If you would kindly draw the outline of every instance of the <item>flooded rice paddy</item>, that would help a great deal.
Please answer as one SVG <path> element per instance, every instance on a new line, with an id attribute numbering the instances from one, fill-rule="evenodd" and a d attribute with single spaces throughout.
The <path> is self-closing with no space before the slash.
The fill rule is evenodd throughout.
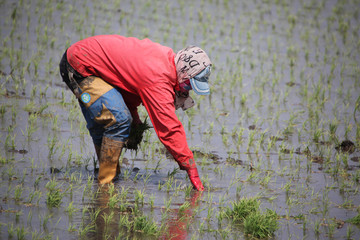
<path id="1" fill-rule="evenodd" d="M 2 0 L 0 4 L 1 21 L 0 78 L 0 239 L 250 239 L 256 237 L 279 239 L 360 239 L 360 167 L 359 163 L 360 127 L 360 15 L 359 0 L 295 0 L 231 1 L 226 0 L 194 1 L 161 1 L 139 0 L 80 1 Z M 177 112 L 186 130 L 189 146 L 193 150 L 201 177 L 206 189 L 203 193 L 193 191 L 185 173 L 179 170 L 177 165 L 165 151 L 153 130 L 148 131 L 138 152 L 125 151 L 121 158 L 122 173 L 113 186 L 101 187 L 97 185 L 95 152 L 82 115 L 75 98 L 62 82 L 58 70 L 58 64 L 65 49 L 73 43 L 83 38 L 99 34 L 118 34 L 150 39 L 177 50 L 191 44 L 198 45 L 207 51 L 214 64 L 210 96 L 193 96 L 197 106 L 184 112 Z M 246 199 L 256 208 L 246 219 L 236 219 L 234 208 Z M 258 224 L 250 218 L 255 216 L 268 216 L 271 221 L 260 221 L 260 227 L 273 226 L 264 236 L 250 229 Z M 140 106 L 141 119 L 146 119 L 146 111 Z"/>

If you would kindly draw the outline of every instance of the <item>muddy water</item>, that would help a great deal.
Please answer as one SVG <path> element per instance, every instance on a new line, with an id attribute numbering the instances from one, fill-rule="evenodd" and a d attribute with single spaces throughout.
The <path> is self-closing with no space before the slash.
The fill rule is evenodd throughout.
<path id="1" fill-rule="evenodd" d="M 22 0 L 0 2 L 1 23 L 0 100 L 1 171 L 0 238 L 35 238 L 94 239 L 118 237 L 151 238 L 140 231 L 128 231 L 124 224 L 119 226 L 120 219 L 127 215 L 130 222 L 137 216 L 143 215 L 166 229 L 160 238 L 169 238 L 176 235 L 189 239 L 247 239 L 242 228 L 218 218 L 220 212 L 242 197 L 260 197 L 262 209 L 271 208 L 279 214 L 279 228 L 274 235 L 275 239 L 297 238 L 318 239 L 349 237 L 355 239 L 360 238 L 360 228 L 345 221 L 357 215 L 360 202 L 359 191 L 359 125 L 354 119 L 354 111 L 359 94 L 359 1 L 255 1 L 251 3 L 244 1 L 174 1 L 169 3 L 144 1 L 84 1 L 80 4 L 69 1 L 51 2 Z M 61 81 L 58 72 L 58 63 L 67 45 L 94 34 L 119 34 L 141 38 L 147 37 L 177 50 L 188 44 L 198 45 L 207 50 L 213 61 L 212 94 L 208 97 L 193 96 L 197 104 L 193 109 L 177 113 L 185 128 L 190 148 L 194 150 L 200 173 L 207 190 L 200 196 L 187 189 L 189 183 L 184 172 L 176 171 L 178 165 L 166 155 L 154 132 L 149 131 L 141 148 L 137 153 L 126 151 L 122 157 L 122 174 L 114 186 L 114 193 L 125 198 L 109 208 L 109 192 L 98 187 L 93 170 L 94 151 L 82 116 L 74 98 Z M 48 183 L 54 178 L 63 196 L 59 208 L 47 205 Z M 351 141 L 355 147 L 352 151 L 344 152 L 340 144 L 346 140 Z M 184 213 L 179 210 L 184 201 L 190 203 Z M 142 119 L 146 117 L 145 109 L 139 108 Z M 70 202 L 74 207 L 73 214 L 69 209 Z M 92 219 L 97 210 L 99 215 Z"/>

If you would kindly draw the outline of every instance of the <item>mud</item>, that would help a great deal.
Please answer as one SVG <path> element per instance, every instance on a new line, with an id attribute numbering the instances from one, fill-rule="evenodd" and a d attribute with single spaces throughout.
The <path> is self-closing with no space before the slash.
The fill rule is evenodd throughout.
<path id="1" fill-rule="evenodd" d="M 355 149 L 356 150 L 355 144 L 351 141 L 350 140 L 346 140 L 342 141 L 339 145 L 334 148 L 339 151 L 344 152 L 351 154 L 354 153 Z"/>

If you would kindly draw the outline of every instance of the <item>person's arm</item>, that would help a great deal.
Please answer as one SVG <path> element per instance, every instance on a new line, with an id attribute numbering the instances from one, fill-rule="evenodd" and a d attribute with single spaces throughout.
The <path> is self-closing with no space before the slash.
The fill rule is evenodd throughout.
<path id="1" fill-rule="evenodd" d="M 141 102 L 141 100 L 137 95 L 130 93 L 122 90 L 120 91 L 127 106 L 130 112 L 133 119 L 133 124 L 138 125 L 136 124 L 141 124 L 142 122 L 139 117 L 139 115 L 137 109 Z"/>
<path id="2" fill-rule="evenodd" d="M 193 154 L 189 148 L 187 143 L 185 131 L 181 123 L 176 116 L 174 102 L 174 91 L 171 86 L 163 83 L 159 83 L 140 90 L 139 94 L 153 124 L 155 131 L 160 140 L 172 155 L 179 165 L 180 169 L 186 170 L 191 182 L 196 189 L 201 191 L 204 189 L 198 174 L 197 168 L 194 159 Z"/>

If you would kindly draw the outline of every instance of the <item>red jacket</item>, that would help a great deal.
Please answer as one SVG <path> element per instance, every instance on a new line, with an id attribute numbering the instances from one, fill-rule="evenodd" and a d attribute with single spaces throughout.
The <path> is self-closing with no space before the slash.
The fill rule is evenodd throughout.
<path id="1" fill-rule="evenodd" d="M 85 77 L 92 75 L 100 77 L 107 82 L 119 88 L 135 122 L 139 121 L 137 110 L 137 106 L 141 103 L 145 106 L 157 134 L 160 140 L 166 147 L 181 167 L 189 163 L 188 159 L 193 159 L 193 155 L 187 144 L 184 128 L 175 113 L 174 99 L 175 95 L 174 89 L 177 88 L 177 75 L 174 60 L 175 54 L 172 49 L 153 42 L 148 39 L 141 40 L 134 38 L 129 38 L 117 35 L 99 35 L 82 40 L 69 47 L 67 51 L 67 58 L 70 65 Z M 192 160 L 190 165 L 194 165 Z"/>

